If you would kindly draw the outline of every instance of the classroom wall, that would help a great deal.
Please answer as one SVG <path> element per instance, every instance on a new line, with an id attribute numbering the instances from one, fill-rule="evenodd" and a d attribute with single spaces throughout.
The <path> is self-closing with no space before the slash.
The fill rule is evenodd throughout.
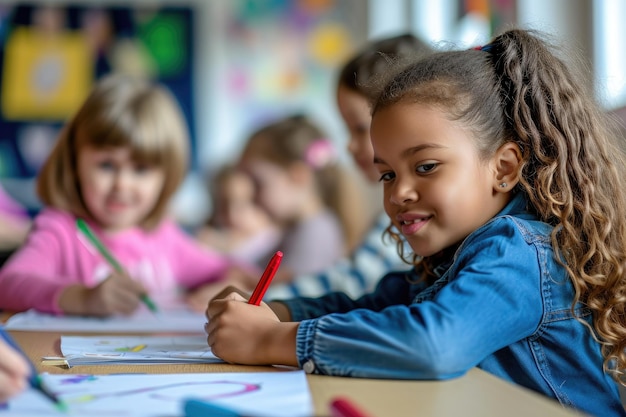
<path id="1" fill-rule="evenodd" d="M 207 214 L 211 206 L 205 186 L 205 175 L 213 171 L 223 163 L 235 158 L 247 134 L 264 119 L 292 110 L 310 113 L 326 128 L 342 153 L 343 160 L 350 165 L 345 149 L 346 135 L 336 111 L 334 99 L 334 71 L 341 62 L 341 56 L 356 48 L 367 39 L 412 30 L 434 45 L 445 43 L 470 46 L 483 43 L 493 31 L 515 22 L 556 34 L 559 38 L 567 39 L 586 56 L 595 57 L 597 53 L 594 35 L 599 24 L 594 22 L 594 4 L 609 0 L 510 0 L 488 1 L 440 0 L 436 1 L 414 0 L 333 0 L 326 1 L 300 0 L 302 4 L 340 6 L 337 15 L 346 33 L 342 53 L 338 52 L 326 63 L 326 67 L 305 68 L 316 75 L 315 81 L 306 80 L 288 96 L 246 97 L 233 96 L 226 78 L 231 76 L 235 63 L 241 64 L 247 50 L 249 54 L 247 62 L 251 68 L 265 64 L 278 56 L 280 43 L 267 32 L 273 21 L 264 27 L 262 21 L 251 28 L 249 33 L 259 44 L 254 48 L 246 49 L 241 47 L 242 37 L 233 37 L 232 25 L 253 20 L 233 20 L 233 7 L 247 7 L 251 15 L 263 13 L 262 5 L 285 3 L 249 0 L 134 0 L 131 5 L 168 5 L 187 6 L 193 9 L 193 108 L 194 114 L 192 130 L 196 141 L 196 170 L 191 173 L 175 200 L 175 212 L 190 225 L 198 224 Z M 129 6 L 129 1 L 113 0 L 48 0 L 44 2 L 33 1 L 28 3 L 36 4 Z M 0 13 L 4 7 L 20 3 L 12 0 L 0 0 Z M 19 184 L 15 189 L 28 190 L 30 185 Z M 273 72 L 267 71 L 265 76 L 270 78 Z M 258 88 L 255 93 L 262 94 L 263 90 Z M 485 10 L 490 14 L 486 19 Z"/>
<path id="2" fill-rule="evenodd" d="M 579 53 L 581 58 L 594 62 L 589 69 L 590 85 L 594 86 L 599 95 L 604 83 L 604 72 L 598 73 L 594 69 L 603 65 L 606 53 L 603 49 L 609 43 L 601 41 L 606 35 L 606 19 L 598 20 L 603 16 L 602 12 L 612 0 L 510 0 L 488 1 L 440 0 L 436 1 L 414 0 L 363 0 L 354 11 L 366 32 L 360 35 L 365 39 L 385 36 L 405 31 L 413 31 L 436 46 L 442 44 L 446 48 L 449 41 L 457 45 L 473 46 L 484 43 L 493 32 L 509 25 L 516 24 L 545 31 L 552 34 L 558 39 L 567 39 L 568 51 Z M 202 158 L 208 166 L 232 155 L 238 148 L 244 135 L 232 136 L 232 140 L 220 140 L 233 122 L 233 114 L 226 114 L 225 108 L 220 105 L 220 94 L 203 94 L 197 99 L 207 101 L 199 107 L 218 109 L 208 117 L 198 120 L 198 130 L 207 140 L 203 142 Z M 322 121 L 328 125 L 340 144 L 345 142 L 345 132 L 335 111 L 334 96 L 329 92 L 326 112 L 321 115 Z M 470 17 L 467 12 L 471 5 L 489 5 L 491 15 L 489 22 L 482 22 L 474 16 Z M 202 25 L 200 30 L 206 31 L 200 38 L 210 40 L 212 46 L 227 48 L 210 28 L 214 25 Z M 198 8 L 207 21 L 216 16 L 207 5 Z M 210 54 L 200 54 L 207 58 L 200 73 L 212 67 Z M 613 49 L 608 56 L 626 56 L 626 51 Z M 619 102 L 607 102 L 607 108 L 620 106 Z M 211 91 L 211 83 L 204 79 L 206 89 L 199 90 Z M 313 112 L 319 115 L 319 109 L 312 107 Z M 615 20 L 620 20 L 620 16 L 610 16 Z M 208 73 L 215 75 L 214 69 Z M 212 79 L 219 82 L 219 77 Z"/>

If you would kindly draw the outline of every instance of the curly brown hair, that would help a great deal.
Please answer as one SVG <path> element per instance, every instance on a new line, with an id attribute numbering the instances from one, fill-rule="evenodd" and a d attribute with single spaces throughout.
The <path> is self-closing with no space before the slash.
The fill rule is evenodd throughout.
<path id="1" fill-rule="evenodd" d="M 375 96 L 373 113 L 400 102 L 419 102 L 438 107 L 473 130 L 482 159 L 490 157 L 496 149 L 508 142 L 516 142 L 522 153 L 521 180 L 515 191 L 525 193 L 537 216 L 554 227 L 551 237 L 556 259 L 567 269 L 575 290 L 573 304 L 582 303 L 593 312 L 593 336 L 601 342 L 605 368 L 618 382 L 626 367 L 626 212 L 625 175 L 626 159 L 618 141 L 622 140 L 613 122 L 593 99 L 585 84 L 566 62 L 557 56 L 556 50 L 541 32 L 513 28 L 497 36 L 487 45 L 479 49 L 439 52 L 398 70 Z M 412 262 L 428 273 L 439 259 L 429 258 L 413 258 Z M 402 257 L 401 236 L 388 229 L 397 242 Z"/>

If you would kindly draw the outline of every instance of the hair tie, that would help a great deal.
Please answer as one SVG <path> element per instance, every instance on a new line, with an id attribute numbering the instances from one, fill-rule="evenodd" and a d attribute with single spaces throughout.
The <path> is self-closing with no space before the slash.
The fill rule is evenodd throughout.
<path id="1" fill-rule="evenodd" d="M 304 157 L 305 162 L 311 167 L 315 169 L 320 169 L 335 161 L 337 156 L 334 146 L 328 139 L 318 139 L 309 144 L 305 152 Z"/>
<path id="2" fill-rule="evenodd" d="M 488 45 L 480 46 L 476 46 L 470 49 L 481 51 L 490 52 L 491 48 L 492 50 L 492 45 L 490 44 L 486 44 Z"/>

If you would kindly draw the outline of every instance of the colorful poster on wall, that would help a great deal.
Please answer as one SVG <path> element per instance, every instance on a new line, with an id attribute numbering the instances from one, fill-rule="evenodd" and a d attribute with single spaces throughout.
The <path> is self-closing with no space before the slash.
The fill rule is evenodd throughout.
<path id="1" fill-rule="evenodd" d="M 304 113 L 317 120 L 336 138 L 344 132 L 339 125 L 334 102 L 334 85 L 337 70 L 351 53 L 367 39 L 367 9 L 362 0 L 272 0 L 268 1 L 234 0 L 225 3 L 217 10 L 220 32 L 214 35 L 220 37 L 221 42 L 214 42 L 219 54 L 223 57 L 215 71 L 219 80 L 217 95 L 219 99 L 218 117 L 220 141 L 208 144 L 204 157 L 208 160 L 216 160 L 215 155 L 225 154 L 236 155 L 231 149 L 244 141 L 248 134 L 260 125 L 287 114 Z"/>
<path id="2" fill-rule="evenodd" d="M 516 20 L 516 4 L 517 0 L 458 0 L 458 17 L 456 31 L 456 38 L 468 47 L 475 46 L 486 42 L 505 25 L 514 23 Z"/>
<path id="3" fill-rule="evenodd" d="M 105 6 L 77 1 L 73 3 L 17 3 L 0 6 L 0 177 L 5 189 L 18 200 L 30 207 L 38 204 L 34 191 L 34 179 L 64 123 L 78 108 L 97 79 L 110 72 L 120 72 L 150 79 L 162 83 L 171 90 L 181 106 L 190 132 L 192 149 L 196 148 L 193 85 L 194 15 L 192 7 L 172 5 L 135 4 Z"/>
<path id="4" fill-rule="evenodd" d="M 94 78 L 91 55 L 84 37 L 77 33 L 64 32 L 52 37 L 28 27 L 20 27 L 13 31 L 6 44 L 4 63 L 2 70 L 2 113 L 6 119 L 14 120 L 47 119 L 57 120 L 66 118 L 75 112 L 87 94 Z"/>

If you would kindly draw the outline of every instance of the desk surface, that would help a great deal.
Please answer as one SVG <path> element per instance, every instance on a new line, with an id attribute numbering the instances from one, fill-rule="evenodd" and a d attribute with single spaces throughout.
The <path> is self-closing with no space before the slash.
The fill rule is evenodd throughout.
<path id="1" fill-rule="evenodd" d="M 556 417 L 577 415 L 563 408 L 556 402 L 530 391 L 508 383 L 478 369 L 473 369 L 463 377 L 446 381 L 409 381 L 345 378 L 311 375 L 307 376 L 317 416 L 328 416 L 328 404 L 333 397 L 340 395 L 350 398 L 373 417 L 444 416 L 462 415 L 466 417 L 516 416 L 548 415 Z M 280 367 L 248 366 L 222 364 L 130 365 L 77 366 L 70 369 L 62 367 L 40 365 L 42 356 L 60 356 L 60 333 L 50 332 L 31 332 L 11 331 L 12 335 L 35 364 L 39 372 L 61 374 L 158 373 L 180 373 L 282 371 Z"/>

